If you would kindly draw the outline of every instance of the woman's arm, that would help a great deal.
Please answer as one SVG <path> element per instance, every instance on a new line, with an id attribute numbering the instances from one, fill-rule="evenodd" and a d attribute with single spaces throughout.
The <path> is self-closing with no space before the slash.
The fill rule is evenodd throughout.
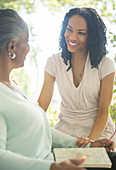
<path id="1" fill-rule="evenodd" d="M 112 73 L 108 75 L 101 80 L 100 96 L 99 99 L 98 111 L 95 123 L 94 124 L 90 134 L 88 137 L 93 140 L 97 140 L 99 138 L 105 127 L 108 119 L 109 109 L 113 93 L 114 77 L 115 73 Z"/>
<path id="2" fill-rule="evenodd" d="M 27 170 L 49 170 L 51 165 L 54 162 L 51 160 L 45 160 L 39 159 L 28 157 L 21 155 L 15 153 L 8 150 L 0 149 L 0 169 L 3 170 L 24 170 L 22 169 Z"/>
<path id="3" fill-rule="evenodd" d="M 45 71 L 44 77 L 44 81 L 42 89 L 40 95 L 38 99 L 38 103 L 41 108 L 46 112 L 46 110 L 47 110 L 51 100 L 53 94 L 54 86 L 55 78 L 51 75 Z"/>
<path id="4" fill-rule="evenodd" d="M 53 128 L 51 128 L 52 140 L 52 148 L 77 148 L 78 147 L 76 144 L 77 140 L 79 140 L 79 137 L 78 139 L 69 135 L 63 133 Z M 91 142 L 90 141 L 88 142 L 89 141 L 85 138 L 86 139 L 82 139 L 85 141 L 85 144 L 87 140 L 87 144 L 83 147 L 90 147 Z M 79 146 L 80 148 L 81 146 L 82 145 Z"/>
<path id="5" fill-rule="evenodd" d="M 7 149 L 7 139 L 8 141 L 7 136 L 7 126 L 6 122 L 2 116 L 0 114 L 0 170 L 21 170 L 25 169 L 26 170 L 49 170 L 51 165 L 53 162 L 51 159 L 50 161 L 39 159 L 33 158 L 21 155 L 18 154 L 12 151 L 8 150 Z"/>

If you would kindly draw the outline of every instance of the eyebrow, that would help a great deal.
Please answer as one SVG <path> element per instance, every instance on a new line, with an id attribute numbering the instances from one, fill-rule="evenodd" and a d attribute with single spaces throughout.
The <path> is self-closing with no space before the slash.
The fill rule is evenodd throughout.
<path id="1" fill-rule="evenodd" d="M 88 31 L 85 29 L 79 29 L 79 31 Z M 66 25 L 69 26 L 72 30 L 73 27 L 70 25 Z"/>
<path id="2" fill-rule="evenodd" d="M 71 28 L 73 27 L 69 25 L 66 26 L 69 26 Z"/>

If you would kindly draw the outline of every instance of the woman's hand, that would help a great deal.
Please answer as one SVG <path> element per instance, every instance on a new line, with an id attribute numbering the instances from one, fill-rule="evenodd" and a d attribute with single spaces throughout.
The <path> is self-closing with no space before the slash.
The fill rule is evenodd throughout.
<path id="1" fill-rule="evenodd" d="M 86 147 L 87 144 L 91 142 L 95 142 L 94 141 L 86 137 L 77 137 L 77 141 L 75 143 L 76 146 L 79 147 Z"/>
<path id="2" fill-rule="evenodd" d="M 108 139 L 103 139 L 101 140 L 97 140 L 91 143 L 90 147 L 105 147 L 106 151 L 112 151 L 110 150 L 114 151 L 114 142 Z"/>
<path id="3" fill-rule="evenodd" d="M 51 168 L 50 166 L 50 170 L 86 170 L 84 168 L 80 168 L 79 165 L 80 165 L 85 161 L 86 157 L 84 157 L 78 160 L 76 159 L 69 159 L 61 161 L 57 163 L 56 162 L 52 163 Z"/>

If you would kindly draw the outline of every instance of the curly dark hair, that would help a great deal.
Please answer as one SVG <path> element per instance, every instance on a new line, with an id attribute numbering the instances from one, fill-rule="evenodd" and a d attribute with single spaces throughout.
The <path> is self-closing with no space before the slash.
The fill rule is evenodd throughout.
<path id="1" fill-rule="evenodd" d="M 72 8 L 74 9 L 70 9 L 68 13 L 66 13 L 66 14 L 63 21 L 60 35 L 59 40 L 59 50 L 61 50 L 61 56 L 63 59 L 65 64 L 66 64 L 67 66 L 69 61 L 69 66 L 67 70 L 67 71 L 72 67 L 71 63 L 72 53 L 68 51 L 67 46 L 64 35 L 69 19 L 74 15 L 79 15 L 83 17 L 86 20 L 88 29 L 88 48 L 90 59 L 92 69 L 93 67 L 98 68 L 98 66 L 102 58 L 107 54 L 106 45 L 107 44 L 106 31 L 107 30 L 105 25 L 101 18 L 100 17 L 97 13 L 95 9 L 91 8 Z"/>

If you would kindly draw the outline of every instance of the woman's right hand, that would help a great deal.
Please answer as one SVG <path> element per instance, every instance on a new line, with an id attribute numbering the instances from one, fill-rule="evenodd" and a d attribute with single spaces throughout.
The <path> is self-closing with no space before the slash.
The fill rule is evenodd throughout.
<path id="1" fill-rule="evenodd" d="M 86 169 L 82 168 L 78 166 L 80 165 L 85 161 L 86 157 L 84 157 L 78 160 L 79 159 L 68 159 L 61 161 L 57 163 L 57 162 L 52 163 L 50 170 L 84 170 Z"/>
<path id="2" fill-rule="evenodd" d="M 76 140 L 75 145 L 79 148 L 80 147 L 84 147 L 82 148 L 86 147 L 87 144 L 93 142 L 94 142 L 94 141 L 88 138 L 83 136 L 84 137 L 75 137 L 77 138 L 77 142 Z"/>
<path id="3" fill-rule="evenodd" d="M 101 140 L 97 140 L 91 143 L 90 147 L 105 147 L 106 151 L 112 151 L 110 150 L 114 151 L 114 142 L 108 139 L 103 139 Z"/>

